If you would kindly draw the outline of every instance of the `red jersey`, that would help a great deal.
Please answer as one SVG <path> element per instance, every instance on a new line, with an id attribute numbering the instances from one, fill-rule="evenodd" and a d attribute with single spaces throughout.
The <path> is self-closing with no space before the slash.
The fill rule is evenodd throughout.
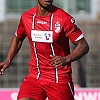
<path id="1" fill-rule="evenodd" d="M 18 28 L 16 32 L 16 36 L 19 38 L 24 38 L 27 36 L 29 40 L 30 44 L 31 54 L 31 58 L 29 63 L 30 69 L 30 76 L 35 78 L 40 79 L 47 80 L 53 82 L 57 82 L 68 81 L 72 80 L 71 75 L 72 70 L 71 69 L 71 65 L 70 63 L 65 66 L 60 66 L 60 67 L 55 69 L 50 63 L 50 55 L 62 56 L 66 56 L 71 53 L 70 52 L 69 43 L 69 38 L 73 43 L 79 36 L 83 35 L 82 34 L 81 30 L 77 27 L 74 20 L 72 16 L 71 16 L 67 13 L 61 9 L 55 6 L 53 6 L 53 8 L 49 15 L 42 17 L 38 15 L 38 8 L 37 6 L 27 11 L 22 14 Z"/>

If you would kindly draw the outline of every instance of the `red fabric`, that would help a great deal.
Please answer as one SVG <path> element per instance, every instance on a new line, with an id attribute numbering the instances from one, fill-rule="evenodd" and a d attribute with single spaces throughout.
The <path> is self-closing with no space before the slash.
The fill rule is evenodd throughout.
<path id="1" fill-rule="evenodd" d="M 34 41 L 32 41 L 31 34 L 31 30 L 35 30 L 48 31 L 50 30 L 50 17 L 52 13 L 54 15 L 53 20 L 52 28 L 53 34 L 53 44 L 55 55 L 66 56 L 69 54 L 70 54 L 69 42 L 69 38 L 73 43 L 82 33 L 81 30 L 77 27 L 75 23 L 72 19 L 74 18 L 59 8 L 53 6 L 53 10 L 52 11 L 49 15 L 45 17 L 41 17 L 37 15 L 38 7 L 33 8 L 24 13 L 23 14 L 20 20 L 20 22 L 18 28 L 16 32 L 18 38 L 25 38 L 27 36 L 29 40 L 30 44 L 31 54 L 31 58 L 29 63 L 30 69 L 30 75 L 36 78 L 37 76 L 38 69 L 37 68 L 37 63 L 36 56 L 34 51 L 34 47 L 33 45 Z M 36 48 L 38 56 L 39 61 L 39 65 L 40 71 L 41 72 L 40 79 L 47 80 L 53 82 L 55 82 L 55 70 L 51 64 L 50 63 L 50 55 L 52 55 L 51 46 L 50 48 L 50 43 L 36 42 Z M 71 69 L 71 65 L 70 63 L 64 67 L 60 66 L 58 69 L 58 77 L 59 81 L 68 81 L 72 80 L 71 75 L 72 70 Z M 34 21 L 35 27 L 35 29 L 32 29 L 33 19 L 33 17 L 36 12 L 35 23 Z M 60 29 L 56 30 L 57 25 L 60 25 Z M 46 22 L 46 24 L 44 23 L 38 23 L 42 21 L 42 22 Z M 58 33 L 56 32 L 57 30 L 58 32 Z M 58 23 L 60 24 L 57 24 Z"/>
<path id="2" fill-rule="evenodd" d="M 49 100 L 74 100 L 73 92 L 74 94 L 73 83 L 71 82 L 67 83 L 69 82 L 59 83 L 58 84 L 53 82 L 49 82 L 44 80 L 38 80 L 31 77 L 26 77 L 28 78 L 25 78 L 24 82 L 21 84 L 18 96 L 18 100 L 22 98 L 31 98 L 35 100 L 45 100 L 46 96 L 47 98 L 48 96 Z"/>

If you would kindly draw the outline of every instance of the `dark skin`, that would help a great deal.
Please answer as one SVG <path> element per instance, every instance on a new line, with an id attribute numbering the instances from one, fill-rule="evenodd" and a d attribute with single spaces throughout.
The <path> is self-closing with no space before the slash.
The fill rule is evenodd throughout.
<path id="1" fill-rule="evenodd" d="M 51 63 L 54 67 L 55 68 L 59 67 L 60 66 L 65 66 L 67 63 L 72 62 L 79 59 L 84 56 L 84 55 L 88 53 L 89 49 L 89 47 L 85 39 L 86 38 L 83 38 L 75 42 L 72 43 L 76 46 L 76 47 L 71 54 L 68 55 L 64 57 L 58 56 L 51 56 L 52 60 L 51 58 Z M 55 64 L 55 62 L 56 62 L 56 63 Z"/>
<path id="2" fill-rule="evenodd" d="M 9 68 L 11 62 L 18 52 L 20 50 L 23 40 L 18 39 L 16 36 L 13 36 L 11 40 L 8 52 L 7 56 L 5 60 L 5 61 L 0 63 L 0 74 L 4 74 L 5 69 L 8 68 Z"/>
<path id="3" fill-rule="evenodd" d="M 38 11 L 38 15 L 43 16 L 47 16 L 51 11 L 52 10 L 52 6 L 53 0 L 37 0 L 38 2 L 38 6 L 39 10 Z"/>
<path id="4" fill-rule="evenodd" d="M 72 43 L 76 46 L 76 47 L 71 54 L 68 55 L 64 57 L 60 56 L 54 56 L 50 55 L 51 59 L 51 65 L 53 65 L 55 69 L 56 68 L 60 66 L 65 66 L 67 63 L 72 62 L 79 59 L 84 56 L 84 55 L 88 53 L 89 49 L 89 47 L 85 39 L 86 38 L 83 38 L 75 42 Z M 15 56 L 16 56 L 22 45 L 22 43 L 24 39 L 22 39 L 22 40 L 18 38 L 15 36 L 13 36 L 11 40 L 7 56 L 5 60 L 5 61 L 0 63 L 0 74 L 3 75 L 5 70 L 8 68 L 9 68 L 11 62 Z M 47 16 L 50 12 L 52 10 L 52 6 L 53 0 L 46 0 L 48 1 L 44 0 L 37 0 L 38 2 L 38 9 L 39 7 L 38 14 L 41 16 Z M 32 100 L 34 99 L 28 98 L 22 98 L 19 100 Z"/>

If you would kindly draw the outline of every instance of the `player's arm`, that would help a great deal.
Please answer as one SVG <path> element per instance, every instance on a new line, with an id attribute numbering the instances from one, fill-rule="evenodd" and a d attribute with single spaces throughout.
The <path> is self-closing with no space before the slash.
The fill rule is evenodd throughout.
<path id="1" fill-rule="evenodd" d="M 88 53 L 89 49 L 89 46 L 84 37 L 83 38 L 77 41 L 73 42 L 73 43 L 76 47 L 75 48 L 72 52 L 72 53 L 65 57 L 66 61 L 66 63 L 71 62 L 72 62 L 79 59 Z"/>
<path id="2" fill-rule="evenodd" d="M 8 68 L 11 62 L 18 52 L 20 50 L 23 40 L 19 39 L 17 36 L 13 36 L 10 43 L 8 53 L 6 58 L 5 61 L 0 63 L 0 74 L 4 74 L 5 69 Z"/>
<path id="3" fill-rule="evenodd" d="M 76 46 L 75 49 L 72 51 L 73 52 L 68 55 L 64 57 L 58 56 L 51 56 L 52 58 L 51 63 L 55 68 L 60 66 L 64 66 L 68 64 L 70 62 L 72 62 L 79 59 L 88 53 L 89 49 L 89 46 L 84 37 L 79 40 L 72 43 Z M 55 64 L 55 62 L 56 62 L 56 63 Z"/>

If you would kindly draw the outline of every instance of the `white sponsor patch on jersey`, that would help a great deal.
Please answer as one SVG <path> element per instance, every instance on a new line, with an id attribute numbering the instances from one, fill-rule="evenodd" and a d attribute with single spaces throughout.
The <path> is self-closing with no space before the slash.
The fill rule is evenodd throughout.
<path id="1" fill-rule="evenodd" d="M 31 30 L 31 35 L 32 41 L 38 42 L 42 42 L 51 43 L 53 42 L 53 31 L 43 31 L 35 30 Z"/>

